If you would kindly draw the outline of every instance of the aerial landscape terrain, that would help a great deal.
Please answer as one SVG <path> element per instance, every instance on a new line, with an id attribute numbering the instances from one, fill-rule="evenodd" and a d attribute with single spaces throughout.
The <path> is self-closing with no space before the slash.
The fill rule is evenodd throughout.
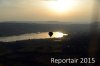
<path id="1" fill-rule="evenodd" d="M 8 65 L 16 65 L 16 63 L 20 63 L 17 65 L 25 66 L 23 65 L 30 66 L 35 64 L 38 65 L 42 65 L 40 64 L 46 65 L 50 65 L 50 61 L 49 63 L 51 57 L 59 58 L 72 57 L 70 58 L 77 57 L 75 58 L 86 57 L 90 57 L 89 54 L 89 50 L 92 38 L 91 37 L 91 25 L 89 24 L 47 24 L 27 23 L 1 23 L 0 25 L 1 25 L 0 27 L 4 27 L 2 28 L 0 28 L 0 35 L 2 40 L 2 37 L 8 37 L 14 35 L 18 36 L 18 35 L 22 34 L 26 34 L 26 33 L 30 34 L 31 33 L 35 33 L 39 32 L 40 33 L 42 32 L 57 31 L 61 29 L 62 30 L 64 30 L 64 33 L 68 33 L 69 34 L 68 36 L 64 36 L 60 38 L 55 38 L 33 39 L 26 39 L 18 41 L 17 40 L 15 41 L 9 42 L 4 41 L 0 41 L 0 60 L 1 64 Z M 99 58 L 100 53 L 99 50 L 100 46 L 98 45 L 98 48 L 96 52 L 96 58 Z M 100 35 L 98 32 L 97 38 L 98 37 L 97 41 L 99 42 L 96 44 L 99 44 L 100 42 Z M 96 59 L 97 62 L 95 63 L 99 64 L 99 59 Z M 87 64 L 83 64 L 83 66 L 85 65 Z M 85 29 L 84 27 L 85 25 Z M 9 39 L 11 39 L 10 37 Z M 17 39 L 19 39 L 18 37 Z"/>

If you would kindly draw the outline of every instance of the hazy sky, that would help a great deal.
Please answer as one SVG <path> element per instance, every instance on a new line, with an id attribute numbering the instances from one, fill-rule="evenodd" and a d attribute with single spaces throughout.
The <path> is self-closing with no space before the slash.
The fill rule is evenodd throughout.
<path id="1" fill-rule="evenodd" d="M 41 0 L 0 0 L 0 21 L 56 21 L 71 22 L 81 22 L 79 23 L 84 22 L 90 22 L 92 17 L 93 9 L 93 0 L 71 0 L 66 1 L 63 2 L 60 0 L 58 0 L 62 2 L 59 3 L 56 2 L 58 1 L 55 1 L 51 0 L 53 1 Z M 65 2 L 67 3 L 65 4 L 64 2 Z"/>

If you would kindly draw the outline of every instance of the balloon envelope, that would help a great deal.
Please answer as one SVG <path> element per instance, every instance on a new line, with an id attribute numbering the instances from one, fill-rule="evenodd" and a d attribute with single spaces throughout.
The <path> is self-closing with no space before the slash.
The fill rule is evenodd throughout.
<path id="1" fill-rule="evenodd" d="M 50 37 L 53 35 L 53 32 L 50 32 L 48 33 Z"/>

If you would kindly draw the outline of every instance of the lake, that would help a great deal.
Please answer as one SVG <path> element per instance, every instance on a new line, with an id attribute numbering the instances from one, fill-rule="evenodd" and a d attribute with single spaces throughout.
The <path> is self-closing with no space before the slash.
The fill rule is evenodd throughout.
<path id="1" fill-rule="evenodd" d="M 69 34 L 65 34 L 61 32 L 53 32 L 53 35 L 50 37 L 48 34 L 48 32 L 39 32 L 35 33 L 30 33 L 26 34 L 16 35 L 4 37 L 0 37 L 0 41 L 5 42 L 10 42 L 23 40 L 34 39 L 43 39 L 52 38 L 50 39 L 55 38 L 62 38 L 63 36 L 67 36 Z"/>

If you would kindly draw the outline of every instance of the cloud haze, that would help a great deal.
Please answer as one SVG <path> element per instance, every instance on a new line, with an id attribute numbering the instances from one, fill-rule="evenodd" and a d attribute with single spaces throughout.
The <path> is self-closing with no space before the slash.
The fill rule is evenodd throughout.
<path id="1" fill-rule="evenodd" d="M 53 21 L 57 21 L 72 22 L 90 22 L 92 17 L 93 9 L 93 0 L 79 0 L 83 3 L 79 4 L 79 5 L 81 5 L 74 10 L 68 13 L 66 12 L 65 14 L 61 15 L 56 14 L 52 12 L 50 12 L 44 4 L 44 0 L 0 0 L 0 21 L 50 21 L 48 20 Z"/>

